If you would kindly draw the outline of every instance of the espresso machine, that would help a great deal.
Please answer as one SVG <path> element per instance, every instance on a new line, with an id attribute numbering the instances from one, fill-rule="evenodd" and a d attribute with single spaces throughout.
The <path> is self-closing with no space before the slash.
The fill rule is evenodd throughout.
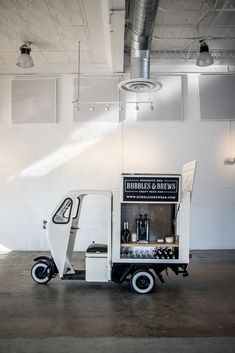
<path id="1" fill-rule="evenodd" d="M 137 217 L 136 224 L 137 242 L 140 243 L 148 243 L 149 241 L 149 240 L 150 220 L 145 213 L 144 218 L 141 213 L 138 219 Z"/>

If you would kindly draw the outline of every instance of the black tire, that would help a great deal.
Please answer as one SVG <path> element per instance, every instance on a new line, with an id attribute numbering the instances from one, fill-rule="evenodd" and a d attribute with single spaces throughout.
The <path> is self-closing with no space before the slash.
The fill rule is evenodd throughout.
<path id="1" fill-rule="evenodd" d="M 155 285 L 155 278 L 153 274 L 150 271 L 143 269 L 139 270 L 138 270 L 133 273 L 130 280 L 130 284 L 133 291 L 139 294 L 145 294 L 149 293 L 154 289 Z"/>
<path id="2" fill-rule="evenodd" d="M 39 284 L 44 284 L 51 280 L 50 265 L 48 262 L 44 261 L 37 261 L 32 267 L 31 271 L 31 275 L 34 281 Z"/>

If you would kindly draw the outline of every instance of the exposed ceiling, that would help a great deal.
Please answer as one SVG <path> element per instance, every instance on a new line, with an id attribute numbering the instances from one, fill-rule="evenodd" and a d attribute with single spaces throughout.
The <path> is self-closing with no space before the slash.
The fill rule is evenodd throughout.
<path id="1" fill-rule="evenodd" d="M 128 55 L 130 48 L 130 29 L 131 23 L 130 0 L 112 0 L 0 0 L 0 74 L 53 73 L 77 73 L 78 41 L 81 41 L 81 72 L 88 73 L 100 73 L 123 72 L 124 52 Z M 160 0 L 156 20 L 152 43 L 151 55 L 153 63 L 176 64 L 194 63 L 199 49 L 199 39 L 206 39 L 216 64 L 235 65 L 235 0 Z M 19 48 L 25 41 L 32 41 L 32 56 L 36 65 L 31 69 L 24 70 L 15 66 L 16 60 L 19 55 Z"/>
<path id="2" fill-rule="evenodd" d="M 194 61 L 198 54 L 200 39 L 206 39 L 208 45 L 216 63 L 227 64 L 235 63 L 235 0 L 166 0 L 160 2 L 156 22 L 152 45 L 152 54 L 155 59 L 175 60 Z"/>

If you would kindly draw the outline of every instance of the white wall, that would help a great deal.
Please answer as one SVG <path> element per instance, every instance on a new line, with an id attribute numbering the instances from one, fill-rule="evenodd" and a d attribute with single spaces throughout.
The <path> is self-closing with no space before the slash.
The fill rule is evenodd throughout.
<path id="1" fill-rule="evenodd" d="M 63 194 L 72 189 L 98 189 L 113 190 L 119 186 L 119 177 L 122 172 L 157 173 L 179 173 L 183 164 L 194 159 L 198 159 L 198 165 L 192 202 L 191 233 L 190 245 L 192 249 L 226 249 L 235 248 L 235 166 L 225 166 L 222 161 L 229 156 L 229 121 L 199 122 L 198 79 L 197 75 L 188 75 L 188 84 L 183 87 L 184 121 L 160 121 L 136 122 L 136 112 L 129 108 L 125 122 L 103 122 L 99 115 L 107 112 L 92 112 L 97 121 L 73 123 L 73 77 L 65 76 L 58 78 L 58 124 L 22 124 L 12 125 L 11 120 L 11 77 L 0 77 L 0 181 L 0 245 L 13 250 L 45 250 L 47 246 L 42 226 L 42 219 L 47 218 Z M 95 210 L 91 201 L 85 205 L 87 212 L 82 214 L 81 234 L 82 246 L 76 245 L 77 249 L 84 248 L 84 244 L 92 240 L 95 233 L 102 242 L 106 214 L 104 201 L 100 200 Z M 234 125 L 232 123 L 233 133 L 232 137 L 235 141 Z"/>

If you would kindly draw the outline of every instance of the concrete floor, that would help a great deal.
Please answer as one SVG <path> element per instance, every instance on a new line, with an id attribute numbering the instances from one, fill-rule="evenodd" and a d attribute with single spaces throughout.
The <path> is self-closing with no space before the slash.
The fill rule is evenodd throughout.
<path id="1" fill-rule="evenodd" d="M 159 283 L 154 293 L 147 295 L 137 295 L 130 290 L 128 283 L 120 285 L 113 283 L 89 283 L 77 281 L 63 281 L 58 278 L 52 280 L 46 285 L 39 285 L 33 282 L 30 275 L 33 257 L 40 253 L 30 252 L 13 252 L 6 254 L 0 254 L 0 353 L 54 353 L 87 353 L 91 352 L 100 353 L 148 352 L 175 353 L 200 353 L 212 351 L 216 353 L 235 353 L 235 251 L 194 251 L 189 270 L 190 276 L 186 278 L 178 277 L 171 273 L 165 277 L 166 283 Z M 84 261 L 76 253 L 74 263 L 78 263 L 78 267 L 84 267 Z"/>

